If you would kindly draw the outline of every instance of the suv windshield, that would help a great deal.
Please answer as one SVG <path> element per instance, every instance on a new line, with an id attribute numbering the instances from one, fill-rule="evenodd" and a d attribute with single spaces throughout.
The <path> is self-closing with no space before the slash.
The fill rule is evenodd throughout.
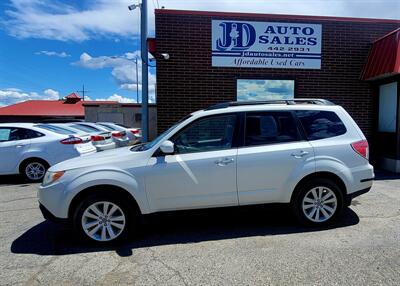
<path id="1" fill-rule="evenodd" d="M 135 152 L 140 151 L 145 151 L 150 149 L 163 140 L 164 137 L 168 134 L 178 125 L 182 122 L 191 117 L 192 116 L 191 114 L 189 115 L 184 117 L 168 129 L 162 133 L 152 141 L 133 146 L 130 150 Z"/>

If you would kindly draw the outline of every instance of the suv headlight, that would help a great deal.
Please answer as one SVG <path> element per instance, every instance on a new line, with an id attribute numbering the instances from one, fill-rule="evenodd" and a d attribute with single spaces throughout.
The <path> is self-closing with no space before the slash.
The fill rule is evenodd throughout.
<path id="1" fill-rule="evenodd" d="M 47 171 L 44 177 L 42 184 L 42 186 L 45 186 L 50 184 L 56 181 L 60 178 L 62 177 L 65 172 L 64 171 L 60 171 L 54 172 Z"/>

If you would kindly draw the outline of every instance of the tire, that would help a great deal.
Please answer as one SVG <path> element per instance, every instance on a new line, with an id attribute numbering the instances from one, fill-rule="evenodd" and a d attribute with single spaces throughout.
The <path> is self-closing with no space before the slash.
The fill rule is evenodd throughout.
<path id="1" fill-rule="evenodd" d="M 33 158 L 35 159 L 30 159 L 23 162 L 20 168 L 20 172 L 21 174 L 27 181 L 32 182 L 41 182 L 43 179 L 48 168 L 49 168 L 49 164 L 45 161 L 40 159 L 37 159 Z"/>
<path id="2" fill-rule="evenodd" d="M 137 214 L 133 211 L 133 207 L 127 205 L 123 198 L 100 193 L 89 196 L 83 199 L 83 201 L 78 204 L 73 217 L 73 226 L 82 238 L 93 243 L 104 245 L 109 245 L 126 240 L 131 232 L 137 224 Z M 107 216 L 103 215 L 105 211 Z"/>
<path id="3" fill-rule="evenodd" d="M 298 221 L 304 225 L 313 226 L 320 226 L 328 224 L 335 220 L 342 210 L 344 202 L 342 193 L 339 187 L 331 180 L 322 178 L 319 178 L 308 181 L 300 186 L 292 203 L 292 209 L 294 214 Z"/>

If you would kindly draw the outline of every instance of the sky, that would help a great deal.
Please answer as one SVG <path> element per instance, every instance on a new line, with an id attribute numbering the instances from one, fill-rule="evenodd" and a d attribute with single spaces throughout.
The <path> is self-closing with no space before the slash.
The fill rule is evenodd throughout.
<path id="1" fill-rule="evenodd" d="M 138 87 L 141 91 L 141 69 L 139 33 L 139 10 L 129 11 L 127 6 L 138 2 L 130 0 L 0 0 L 0 107 L 31 99 L 59 99 L 73 92 L 80 91 L 85 84 L 87 100 L 116 100 L 122 102 L 137 102 L 135 60 L 138 59 L 139 77 Z M 393 19 L 400 19 L 400 0 L 272 0 L 268 1 L 208 0 L 148 0 L 148 11 L 149 36 L 154 36 L 154 8 L 197 10 L 266 13 L 304 15 L 342 16 Z M 149 96 L 151 101 L 155 102 L 156 67 L 151 67 L 149 71 Z M 262 84 L 248 83 L 255 88 L 260 89 Z M 289 88 L 286 83 L 281 83 L 284 87 Z M 149 65 L 157 65 L 153 61 Z M 269 86 L 263 86 L 264 91 Z"/>

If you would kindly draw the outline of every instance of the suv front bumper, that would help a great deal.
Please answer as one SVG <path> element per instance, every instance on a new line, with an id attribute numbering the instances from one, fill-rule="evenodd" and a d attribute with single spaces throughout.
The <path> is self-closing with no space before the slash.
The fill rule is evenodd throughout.
<path id="1" fill-rule="evenodd" d="M 69 222 L 69 220 L 64 218 L 59 218 L 55 216 L 45 207 L 40 203 L 39 202 L 39 207 L 42 214 L 44 218 L 44 219 L 57 223 L 68 224 Z"/>

